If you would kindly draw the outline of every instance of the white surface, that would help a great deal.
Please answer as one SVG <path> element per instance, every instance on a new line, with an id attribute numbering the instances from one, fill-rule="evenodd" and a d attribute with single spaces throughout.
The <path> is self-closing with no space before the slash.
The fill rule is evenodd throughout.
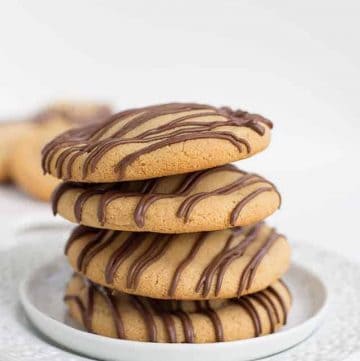
<path id="1" fill-rule="evenodd" d="M 0 292 L 0 355 L 5 359 L 13 359 L 21 361 L 41 361 L 45 360 L 60 361 L 76 361 L 80 358 L 63 350 L 58 346 L 53 346 L 49 339 L 45 339 L 30 326 L 19 303 L 18 287 L 21 279 L 35 268 L 44 263 L 44 260 L 50 260 L 59 256 L 63 247 L 63 240 L 67 231 L 66 227 L 60 226 L 52 229 L 35 223 L 26 225 L 26 231 L 20 230 L 17 235 L 19 246 L 5 251 L 0 251 L 0 273 L 3 277 Z M 329 289 L 330 303 L 329 313 L 325 318 L 323 326 L 311 337 L 299 345 L 287 351 L 266 359 L 280 361 L 297 361 L 301 359 L 308 361 L 338 361 L 342 360 L 353 352 L 360 351 L 360 335 L 357 328 L 360 323 L 360 310 L 357 303 L 360 298 L 360 290 L 358 286 L 360 277 L 360 266 L 352 263 L 341 257 L 312 247 L 298 244 L 294 246 L 294 262 L 300 262 L 323 279 Z M 53 327 L 53 323 L 49 322 L 49 327 Z M 308 289 L 304 284 L 304 292 Z M 295 313 L 289 317 L 296 317 Z"/>
<path id="2" fill-rule="evenodd" d="M 325 287 L 319 278 L 300 265 L 293 265 L 284 279 L 292 292 L 294 303 L 290 313 L 287 326 L 277 333 L 270 335 L 247 340 L 222 343 L 202 344 L 162 344 L 121 340 L 104 337 L 88 333 L 75 325 L 67 316 L 67 309 L 63 301 L 64 290 L 72 272 L 65 259 L 61 257 L 46 263 L 25 278 L 20 287 L 20 299 L 29 317 L 33 323 L 40 331 L 51 339 L 69 349 L 81 354 L 96 358 L 112 361 L 161 361 L 165 360 L 180 361 L 186 360 L 229 361 L 243 361 L 252 360 L 275 354 L 292 347 L 311 335 L 318 328 L 326 314 L 327 295 Z"/>
<path id="3" fill-rule="evenodd" d="M 341 252 L 360 261 L 360 241 L 356 225 L 360 209 L 360 176 L 359 157 L 360 108 L 357 101 L 360 91 L 360 48 L 357 43 L 360 30 L 360 4 L 359 0 L 247 1 L 225 0 L 221 1 L 197 0 L 170 1 L 166 0 L 104 1 L 91 0 L 63 1 L 29 0 L 9 1 L 0 1 L 0 40 L 1 46 L 0 69 L 0 117 L 23 114 L 55 98 L 89 98 L 109 99 L 119 108 L 172 100 L 206 102 L 244 108 L 265 114 L 275 122 L 273 143 L 267 152 L 242 163 L 247 170 L 262 173 L 277 184 L 283 196 L 283 208 L 273 218 L 274 224 L 291 238 L 316 240 L 318 245 Z M 11 201 L 4 200 L 0 191 L 0 213 L 6 212 L 12 217 L 20 216 Z"/>

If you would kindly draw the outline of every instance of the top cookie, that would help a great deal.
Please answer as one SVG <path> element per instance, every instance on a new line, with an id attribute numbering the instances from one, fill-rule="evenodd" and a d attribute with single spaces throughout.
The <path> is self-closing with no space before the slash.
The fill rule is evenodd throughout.
<path id="1" fill-rule="evenodd" d="M 248 157 L 266 148 L 270 141 L 271 122 L 259 115 L 238 110 L 234 111 L 227 107 L 217 108 L 208 105 L 173 103 L 123 111 L 108 118 L 105 122 L 94 124 L 65 132 L 44 147 L 42 164 L 44 171 L 62 179 L 83 182 L 112 182 L 122 180 L 139 180 L 184 173 L 214 167 Z"/>

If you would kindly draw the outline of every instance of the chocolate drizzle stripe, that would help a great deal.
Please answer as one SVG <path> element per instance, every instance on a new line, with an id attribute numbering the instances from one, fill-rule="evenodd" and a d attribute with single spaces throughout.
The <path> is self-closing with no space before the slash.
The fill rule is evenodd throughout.
<path id="1" fill-rule="evenodd" d="M 131 296 L 131 300 L 134 306 L 138 311 L 142 317 L 145 323 L 148 333 L 149 341 L 152 342 L 156 342 L 157 340 L 157 330 L 155 322 L 153 316 L 149 310 L 146 307 L 139 297 L 135 296 Z"/>
<path id="2" fill-rule="evenodd" d="M 91 228 L 86 226 L 80 225 L 79 225 L 72 231 L 68 239 L 64 250 L 64 254 L 67 255 L 69 250 L 73 243 L 82 237 L 87 234 L 92 234 L 94 230 Z"/>
<path id="3" fill-rule="evenodd" d="M 224 340 L 224 335 L 222 323 L 216 311 L 211 308 L 209 301 L 205 301 L 206 307 L 206 308 L 202 310 L 203 313 L 207 315 L 210 319 L 214 327 L 216 340 L 218 342 L 223 342 Z"/>
<path id="4" fill-rule="evenodd" d="M 190 122 L 187 120 L 194 118 L 198 118 L 217 115 L 213 112 L 203 112 L 201 113 L 196 113 L 187 115 L 177 118 L 176 118 L 168 123 L 146 131 L 137 136 L 137 138 L 143 139 L 150 136 L 155 134 L 155 135 L 162 131 L 166 131 L 168 130 L 175 129 L 177 125 L 179 127 L 183 126 L 183 124 L 178 124 L 184 122 L 185 120 L 187 121 L 185 125 L 187 126 L 196 127 L 194 126 L 206 127 L 214 125 L 214 122 L 209 123 L 201 122 L 195 122 L 197 121 Z M 218 122 L 218 125 L 224 125 L 224 122 Z"/>
<path id="5" fill-rule="evenodd" d="M 263 258 L 277 239 L 280 237 L 273 228 L 263 244 L 253 256 L 248 263 L 242 272 L 240 279 L 238 291 L 238 297 L 242 296 L 243 291 L 249 289 L 255 276 L 256 271 Z"/>
<path id="6" fill-rule="evenodd" d="M 269 320 L 270 326 L 270 331 L 272 334 L 275 330 L 275 328 L 276 320 L 274 320 L 273 315 L 274 310 L 276 310 L 276 306 L 275 308 L 273 308 L 274 304 L 272 303 L 270 304 L 270 308 L 267 300 L 268 299 L 264 299 L 261 295 L 262 294 L 254 294 L 248 297 L 257 301 L 265 310 L 267 314 Z"/>
<path id="7" fill-rule="evenodd" d="M 101 194 L 100 193 L 100 191 L 95 189 L 91 189 L 84 192 L 79 195 L 76 200 L 74 206 L 74 212 L 75 218 L 77 223 L 81 223 L 82 219 L 82 213 L 84 205 L 89 198 L 95 195 Z"/>
<path id="8" fill-rule="evenodd" d="M 57 158 L 55 164 L 56 173 L 56 177 L 61 178 L 62 178 L 63 174 L 63 164 L 66 158 L 72 153 L 73 153 L 79 149 L 81 148 L 79 147 L 75 147 L 73 148 L 69 148 L 63 151 Z"/>
<path id="9" fill-rule="evenodd" d="M 292 302 L 292 295 L 290 290 L 286 284 L 284 283 L 282 279 L 277 280 L 280 282 L 287 292 L 290 299 L 290 302 Z"/>
<path id="10" fill-rule="evenodd" d="M 150 190 L 149 189 L 149 194 L 145 194 L 139 201 L 134 213 L 134 220 L 138 227 L 143 227 L 145 223 L 145 216 L 146 212 L 151 205 L 158 200 L 168 198 L 173 198 L 177 196 L 188 196 L 195 188 L 199 183 L 207 177 L 222 171 L 237 172 L 243 175 L 245 174 L 232 165 L 226 165 L 221 167 L 213 168 L 208 170 L 191 173 L 187 174 L 179 186 L 177 190 L 175 190 L 173 194 L 151 194 L 156 191 L 156 187 Z M 158 179 L 161 181 L 161 178 Z"/>
<path id="11" fill-rule="evenodd" d="M 201 192 L 193 195 L 184 200 L 178 209 L 177 216 L 184 219 L 186 223 L 189 220 L 190 214 L 193 209 L 196 205 L 198 203 L 202 200 L 216 195 L 226 195 L 239 190 L 245 187 L 257 183 L 261 183 L 265 181 L 261 179 L 254 179 L 254 175 L 248 174 L 235 181 L 225 186 L 219 188 L 215 190 L 207 192 Z"/>
<path id="12" fill-rule="evenodd" d="M 101 195 L 97 211 L 97 217 L 99 222 L 101 226 L 104 226 L 106 221 L 106 209 L 109 204 L 114 200 L 119 198 L 119 192 L 117 191 L 109 191 L 107 192 L 106 192 Z"/>
<path id="13" fill-rule="evenodd" d="M 198 237 L 196 239 L 190 251 L 187 255 L 181 262 L 176 269 L 172 279 L 170 287 L 169 286 L 168 296 L 173 297 L 175 293 L 176 289 L 181 277 L 181 275 L 184 270 L 193 260 L 197 254 L 202 245 L 203 244 L 208 233 L 200 233 Z"/>
<path id="14" fill-rule="evenodd" d="M 129 256 L 136 251 L 136 250 L 141 244 L 140 240 L 144 235 L 140 233 L 134 233 L 130 234 L 120 247 L 115 250 L 110 257 L 105 269 L 105 276 L 106 282 L 110 284 L 113 282 L 116 272 L 120 266 L 125 260 Z"/>
<path id="15" fill-rule="evenodd" d="M 161 301 L 156 299 L 146 298 L 149 303 L 152 309 L 162 320 L 168 336 L 168 341 L 171 343 L 176 343 L 177 341 L 176 329 L 174 320 L 172 316 L 174 312 L 164 310 L 161 304 Z"/>
<path id="16" fill-rule="evenodd" d="M 235 137 L 232 133 L 223 131 L 224 132 L 204 132 L 196 134 L 192 134 L 178 135 L 150 145 L 142 149 L 129 154 L 122 159 L 115 167 L 115 171 L 119 173 L 119 179 L 123 178 L 125 174 L 126 168 L 130 165 L 136 160 L 143 155 L 150 153 L 167 146 L 176 144 L 191 140 L 208 139 L 210 138 L 226 140 L 236 147 L 240 154 L 242 151 L 241 145 L 244 144 L 245 140 L 240 138 Z"/>
<path id="17" fill-rule="evenodd" d="M 84 247 L 78 257 L 78 270 L 84 273 L 86 273 L 88 265 L 93 258 L 100 252 L 112 243 L 115 239 L 116 234 L 112 231 L 108 231 L 103 233 L 101 231 L 97 234 L 102 236 L 99 237 L 95 236 L 93 240 L 89 243 L 90 247 Z"/>
<path id="18" fill-rule="evenodd" d="M 219 295 L 221 289 L 223 278 L 227 269 L 234 260 L 241 257 L 244 253 L 249 245 L 255 240 L 261 227 L 261 222 L 253 227 L 247 235 L 245 239 L 241 241 L 241 242 L 230 254 L 229 258 L 224 257 L 225 261 L 221 265 L 217 277 L 215 289 L 215 296 Z"/>
<path id="19" fill-rule="evenodd" d="M 87 305 L 85 311 L 85 324 L 86 328 L 89 332 L 93 332 L 92 325 L 92 321 L 94 310 L 94 300 L 95 292 L 94 287 L 91 287 L 91 285 L 87 285 Z"/>
<path id="20" fill-rule="evenodd" d="M 136 110 L 132 109 L 130 109 L 113 114 L 104 124 L 104 125 L 100 127 L 96 127 L 93 131 L 88 134 L 85 134 L 89 137 L 88 138 L 94 141 L 99 140 L 107 131 L 111 129 L 112 126 L 119 122 L 119 123 L 125 120 L 128 116 L 132 115 L 136 115 Z"/>
<path id="21" fill-rule="evenodd" d="M 139 279 L 142 273 L 148 267 L 153 263 L 155 263 L 165 252 L 171 241 L 177 235 L 157 235 L 153 240 L 150 245 L 143 254 L 140 255 L 132 264 L 129 269 L 127 276 L 127 288 L 131 288 L 135 289 L 138 287 Z"/>
<path id="22" fill-rule="evenodd" d="M 264 192 L 276 192 L 279 194 L 274 185 L 257 175 L 244 173 L 231 165 L 227 165 L 214 168 L 209 170 L 196 172 L 185 175 L 177 189 L 168 194 L 161 193 L 157 193 L 158 188 L 166 178 L 160 178 L 134 183 L 138 188 L 137 192 L 131 191 L 127 182 L 111 184 L 94 185 L 82 185 L 78 183 L 63 183 L 57 188 L 53 194 L 53 214 L 57 213 L 58 204 L 63 194 L 72 189 L 80 188 L 80 193 L 74 203 L 74 215 L 76 220 L 80 223 L 82 219 L 84 205 L 91 197 L 96 196 L 101 197 L 97 201 L 97 215 L 98 221 L 103 227 L 106 222 L 106 208 L 115 200 L 124 197 L 138 197 L 139 199 L 135 208 L 134 215 L 134 220 L 137 226 L 141 228 L 145 226 L 145 221 L 146 213 L 152 204 L 162 199 L 180 197 L 185 197 L 176 212 L 178 217 L 184 218 L 184 222 L 188 221 L 195 206 L 201 201 L 207 198 L 218 195 L 226 195 L 257 183 L 265 183 L 269 186 L 258 188 L 243 198 L 234 208 L 231 213 L 230 218 L 231 225 L 235 226 L 237 220 L 242 210 L 248 203 L 259 195 Z M 233 172 L 239 174 L 239 178 L 229 184 L 220 187 L 211 191 L 194 193 L 197 185 L 202 181 L 218 172 Z"/>
<path id="23" fill-rule="evenodd" d="M 270 192 L 274 190 L 274 188 L 272 187 L 262 187 L 252 192 L 241 200 L 236 206 L 233 210 L 230 217 L 230 222 L 231 226 L 235 226 L 238 218 L 242 210 L 249 202 L 255 198 L 260 194 L 266 192 Z"/>
<path id="24" fill-rule="evenodd" d="M 107 232 L 106 230 L 101 230 L 103 231 L 98 232 L 93 239 L 90 240 L 81 250 L 77 258 L 77 270 L 80 271 L 83 269 L 83 262 L 85 258 L 86 255 L 95 247 L 96 247 L 99 242 Z"/>
<path id="25" fill-rule="evenodd" d="M 70 190 L 74 188 L 74 184 L 73 183 L 69 183 L 63 182 L 65 183 L 60 183 L 54 190 L 51 197 L 52 209 L 53 215 L 56 215 L 58 210 L 58 205 L 61 197 L 69 190 Z"/>
<path id="26" fill-rule="evenodd" d="M 72 178 L 72 166 L 75 160 L 82 155 L 87 155 L 82 167 L 83 177 L 87 176 L 89 172 L 94 172 L 98 163 L 103 156 L 113 148 L 117 146 L 134 143 L 149 143 L 149 145 L 128 155 L 119 161 L 116 167 L 120 177 L 126 172 L 126 168 L 141 156 L 166 146 L 191 140 L 204 139 L 220 139 L 230 142 L 242 153 L 242 146 L 246 147 L 247 153 L 251 152 L 250 145 L 245 139 L 239 138 L 231 131 L 214 130 L 221 127 L 248 127 L 262 137 L 265 133 L 265 126 L 271 128 L 272 124 L 264 118 L 258 115 L 254 115 L 241 111 L 233 111 L 228 107 L 218 108 L 195 104 L 167 104 L 131 110 L 116 114 L 103 123 L 74 129 L 60 135 L 44 147 L 42 164 L 45 172 L 49 172 L 54 156 L 61 157 L 55 166 L 58 175 L 64 176 L 63 164 L 67 162 L 66 178 Z M 179 117 L 160 123 L 157 127 L 143 131 L 132 137 L 128 137 L 128 133 L 137 129 L 144 124 L 161 116 L 179 113 Z M 217 116 L 217 120 L 207 122 L 206 117 Z M 191 112 L 185 115 L 184 112 Z"/>
<path id="27" fill-rule="evenodd" d="M 165 198 L 164 195 L 151 194 L 147 194 L 142 197 L 138 203 L 135 210 L 134 215 L 134 219 L 137 226 L 141 228 L 144 227 L 145 223 L 145 215 L 147 210 L 152 204 L 158 200 L 168 198 L 172 198 L 176 196 L 174 195 L 167 195 Z"/>
<path id="28" fill-rule="evenodd" d="M 287 309 L 284 301 L 278 292 L 274 287 L 270 286 L 267 289 L 267 291 L 275 297 L 280 305 L 282 310 L 283 316 L 283 324 L 285 325 L 287 322 Z"/>
<path id="29" fill-rule="evenodd" d="M 161 316 L 163 320 L 165 327 L 167 331 L 168 337 L 170 343 L 176 343 L 177 341 L 176 330 L 174 321 L 171 315 L 172 314 L 162 313 Z"/>
<path id="30" fill-rule="evenodd" d="M 217 272 L 217 279 L 215 289 L 215 296 L 218 296 L 220 291 L 224 275 L 228 267 L 235 259 L 239 258 L 243 255 L 247 248 L 256 238 L 263 223 L 259 223 L 251 229 L 245 237 L 236 245 L 230 248 L 230 245 L 233 239 L 241 235 L 243 229 L 235 229 L 235 231 L 228 239 L 225 245 L 218 255 L 215 256 L 204 270 L 196 286 L 196 292 L 201 292 L 204 297 L 208 295 L 215 275 Z"/>
<path id="31" fill-rule="evenodd" d="M 80 312 L 83 324 L 89 333 L 92 330 L 87 329 L 86 312 L 86 308 L 80 297 L 76 295 L 67 295 L 63 298 L 65 302 L 69 302 L 74 301 L 77 306 Z"/>
<path id="32" fill-rule="evenodd" d="M 177 310 L 174 314 L 180 318 L 184 332 L 184 334 L 185 342 L 189 343 L 193 343 L 195 342 L 195 338 L 193 325 L 190 316 L 185 312 L 181 310 Z"/>
<path id="33" fill-rule="evenodd" d="M 266 300 L 267 303 L 270 304 L 271 307 L 275 316 L 277 324 L 278 323 L 282 322 L 281 321 L 279 313 L 277 308 L 271 297 L 269 296 L 264 292 L 261 294 L 261 298 Z"/>
<path id="34" fill-rule="evenodd" d="M 187 104 L 179 104 L 171 103 L 173 104 L 158 105 L 142 108 L 129 110 L 121 112 L 112 116 L 104 127 L 99 129 L 99 131 L 91 136 L 92 140 L 98 140 L 105 132 L 110 130 L 114 125 L 120 121 L 124 121 L 129 120 L 129 121 L 125 126 L 123 125 L 120 129 L 121 133 L 117 133 L 118 136 L 126 134 L 129 131 L 137 128 L 137 126 L 141 125 L 153 118 L 166 115 L 173 114 L 195 110 L 212 109 L 212 107 L 203 105 Z M 128 117 L 132 117 L 131 121 Z M 121 130 L 125 127 L 125 131 Z"/>
<path id="35" fill-rule="evenodd" d="M 126 339 L 125 335 L 124 326 L 114 298 L 112 295 L 110 290 L 99 287 L 97 289 L 99 292 L 104 298 L 111 312 L 112 317 L 117 336 L 117 338 L 122 339 Z"/>
<path id="36" fill-rule="evenodd" d="M 199 293 L 202 287 L 202 294 L 204 297 L 209 294 L 211 284 L 213 279 L 213 277 L 217 268 L 221 262 L 221 257 L 228 249 L 233 238 L 234 237 L 230 236 L 227 241 L 222 250 L 217 256 L 215 256 L 208 266 L 205 268 L 198 282 L 195 291 Z M 220 272 L 222 270 L 219 270 L 219 274 Z M 220 263 L 219 261 L 220 258 Z"/>
<path id="37" fill-rule="evenodd" d="M 258 313 L 256 309 L 249 299 L 247 298 L 249 297 L 243 297 L 245 298 L 240 298 L 238 299 L 238 303 L 243 307 L 250 317 L 254 326 L 255 336 L 256 337 L 260 336 L 262 332 L 261 321 L 261 320 Z"/>

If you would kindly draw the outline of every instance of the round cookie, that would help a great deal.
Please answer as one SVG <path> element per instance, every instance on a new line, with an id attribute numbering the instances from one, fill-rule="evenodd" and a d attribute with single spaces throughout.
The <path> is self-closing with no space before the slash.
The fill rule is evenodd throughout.
<path id="1" fill-rule="evenodd" d="M 118 181 L 146 179 L 184 173 L 210 168 L 252 156 L 266 148 L 270 141 L 271 122 L 260 115 L 248 113 L 240 110 L 234 111 L 227 107 L 217 108 L 212 106 L 187 103 L 173 103 L 128 110 L 113 115 L 106 122 L 69 131 L 57 137 L 43 149 L 43 170 L 59 178 L 72 181 L 101 183 Z"/>
<path id="2" fill-rule="evenodd" d="M 254 226 L 229 229 L 221 231 L 179 234 L 136 233 L 102 230 L 81 226 L 76 227 L 68 241 L 65 252 L 71 265 L 75 271 L 83 274 L 93 282 L 127 293 L 155 298 L 166 299 L 192 300 L 237 297 L 262 290 L 281 277 L 289 267 L 290 257 L 290 248 L 286 238 L 261 222 Z"/>
<path id="3" fill-rule="evenodd" d="M 281 281 L 277 281 L 261 292 L 235 299 L 203 301 L 172 301 L 158 300 L 119 293 L 92 283 L 78 275 L 74 275 L 67 286 L 65 298 L 71 316 L 90 332 L 101 335 L 116 338 L 141 341 L 179 343 L 205 343 L 238 340 L 260 336 L 275 332 L 286 323 L 287 315 L 292 303 L 291 295 L 286 285 Z"/>
<path id="4" fill-rule="evenodd" d="M 134 231 L 145 231 L 165 233 L 178 233 L 215 230 L 256 223 L 273 213 L 280 205 L 280 196 L 274 185 L 258 175 L 244 172 L 232 165 L 226 165 L 208 170 L 185 174 L 143 181 L 105 184 L 89 184 L 68 182 L 62 183 L 53 194 L 53 208 L 54 214 L 58 213 L 70 221 L 98 228 Z"/>
<path id="5" fill-rule="evenodd" d="M 19 138 L 28 131 L 30 127 L 27 123 L 14 121 L 15 122 L 0 122 L 0 182 L 4 182 L 10 180 L 10 161 L 11 155 L 14 149 L 14 146 Z"/>
<path id="6" fill-rule="evenodd" d="M 104 105 L 89 103 L 59 103 L 45 109 L 30 120 L 31 126 L 28 131 L 19 138 L 14 146 L 10 159 L 10 171 L 12 180 L 24 191 L 34 197 L 41 200 L 48 201 L 54 188 L 59 184 L 59 180 L 51 175 L 44 175 L 41 166 L 41 151 L 45 144 L 57 135 L 70 128 L 87 122 L 92 123 L 100 120 L 109 115 L 111 112 L 110 108 Z"/>

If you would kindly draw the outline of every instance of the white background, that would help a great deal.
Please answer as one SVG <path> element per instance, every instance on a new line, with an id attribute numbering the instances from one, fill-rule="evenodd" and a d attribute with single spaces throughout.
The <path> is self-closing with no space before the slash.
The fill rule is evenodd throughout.
<path id="1" fill-rule="evenodd" d="M 239 107 L 263 114 L 274 121 L 273 141 L 267 152 L 240 163 L 245 169 L 262 173 L 277 184 L 283 196 L 283 207 L 271 220 L 291 240 L 303 240 L 336 250 L 360 261 L 359 215 L 360 209 L 359 133 L 360 129 L 360 55 L 359 46 L 360 24 L 360 1 L 281 1 L 277 0 L 243 1 L 217 0 L 165 1 L 91 1 L 87 0 L 57 1 L 4 1 L 0 1 L 0 117 L 5 119 L 25 114 L 53 99 L 89 99 L 108 100 L 120 108 L 169 101 L 192 101 Z M 2 223 L 19 218 L 24 209 L 50 212 L 47 206 L 39 206 L 22 197 L 2 188 L 0 192 Z"/>

